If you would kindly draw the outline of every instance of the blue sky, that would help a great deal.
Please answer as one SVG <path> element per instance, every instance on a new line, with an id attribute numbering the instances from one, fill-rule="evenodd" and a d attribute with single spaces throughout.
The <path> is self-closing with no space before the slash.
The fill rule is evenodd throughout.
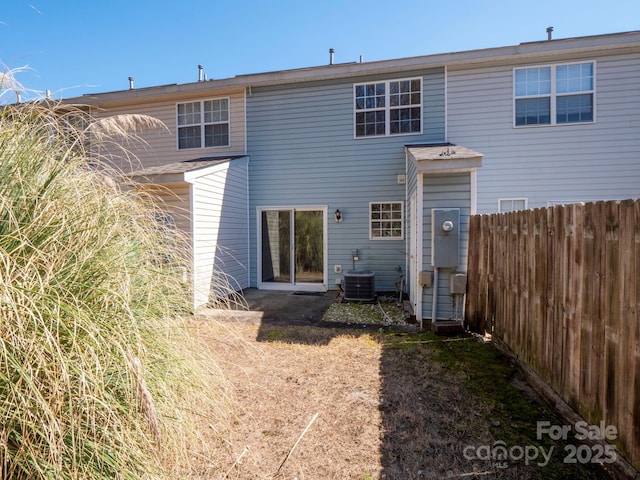
<path id="1" fill-rule="evenodd" d="M 85 94 L 128 89 L 128 76 L 134 76 L 136 88 L 197 81 L 199 63 L 208 78 L 225 78 L 243 74 L 299 68 L 328 64 L 330 47 L 335 49 L 335 62 L 370 61 L 502 46 L 546 39 L 546 27 L 554 26 L 554 38 L 562 38 L 640 30 L 640 3 L 636 0 L 539 0 L 535 3 L 510 0 L 271 0 L 169 0 L 165 2 L 143 0 L 4 0 L 0 12 L 0 61 L 5 69 L 18 70 L 15 77 L 29 92 L 23 93 L 23 100 L 50 90 L 53 98 L 73 97 Z"/>

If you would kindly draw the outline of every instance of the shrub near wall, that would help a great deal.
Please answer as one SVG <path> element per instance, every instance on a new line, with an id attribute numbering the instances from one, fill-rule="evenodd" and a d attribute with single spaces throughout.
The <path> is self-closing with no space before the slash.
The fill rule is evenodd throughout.
<path id="1" fill-rule="evenodd" d="M 189 359 L 189 336 L 175 319 L 187 310 L 189 297 L 176 270 L 185 264 L 178 247 L 172 254 L 175 264 L 168 264 L 162 251 L 167 242 L 154 220 L 155 206 L 118 188 L 113 172 L 105 172 L 93 159 L 90 165 L 84 150 L 87 130 L 77 130 L 79 110 L 23 106 L 5 107 L 0 116 L 0 478 L 111 479 L 160 478 L 189 470 L 178 464 L 198 447 L 185 429 L 190 426 L 180 404 L 187 403 L 193 408 L 206 397 L 219 398 L 207 391 L 201 366 Z M 197 401 L 185 398 L 193 391 Z"/>

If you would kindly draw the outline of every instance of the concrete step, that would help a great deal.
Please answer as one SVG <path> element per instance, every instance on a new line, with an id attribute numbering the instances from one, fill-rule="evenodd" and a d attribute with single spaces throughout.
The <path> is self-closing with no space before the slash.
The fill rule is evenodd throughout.
<path id="1" fill-rule="evenodd" d="M 431 327 L 433 332 L 437 334 L 444 335 L 450 335 L 462 333 L 464 332 L 463 324 L 463 320 L 439 320 L 435 322 L 432 322 Z"/>
<path id="2" fill-rule="evenodd" d="M 405 322 L 414 324 L 417 323 L 416 317 L 414 312 L 412 306 L 411 302 L 408 300 L 403 300 L 402 304 L 404 313 Z"/>

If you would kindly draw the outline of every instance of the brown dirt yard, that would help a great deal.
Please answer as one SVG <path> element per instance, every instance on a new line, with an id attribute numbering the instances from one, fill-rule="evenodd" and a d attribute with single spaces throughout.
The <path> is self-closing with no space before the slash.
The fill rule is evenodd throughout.
<path id="1" fill-rule="evenodd" d="M 564 445 L 536 439 L 536 421 L 548 420 L 553 425 L 562 424 L 522 381 L 516 368 L 490 345 L 473 336 L 437 337 L 429 333 L 410 333 L 395 302 L 385 302 L 381 306 L 333 303 L 320 322 L 266 321 L 258 310 L 241 317 L 213 310 L 198 317 L 195 327 L 232 385 L 234 415 L 226 433 L 211 439 L 213 452 L 217 459 L 203 478 L 256 479 L 379 479 L 394 480 L 455 478 L 510 479 L 548 478 L 567 479 L 608 479 L 600 466 L 562 463 L 567 455 Z M 487 448 L 495 447 L 498 441 L 510 451 L 506 459 L 487 458 Z M 537 458 L 520 457 L 528 445 L 530 457 L 536 448 Z M 541 450 L 552 452 L 545 466 Z M 291 314 L 304 316 L 303 310 Z"/>

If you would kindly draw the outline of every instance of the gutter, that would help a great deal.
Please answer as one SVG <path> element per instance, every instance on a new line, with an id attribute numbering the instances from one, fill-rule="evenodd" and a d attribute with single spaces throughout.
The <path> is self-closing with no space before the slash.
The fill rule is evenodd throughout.
<path id="1" fill-rule="evenodd" d="M 592 52 L 607 52 L 640 50 L 640 31 L 632 32 L 523 43 L 513 46 L 491 48 L 450 53 L 445 53 L 359 63 L 354 62 L 263 73 L 240 75 L 226 79 L 202 81 L 183 84 L 175 84 L 87 95 L 62 100 L 64 104 L 109 105 L 147 103 L 200 96 L 210 91 L 218 95 L 227 91 L 231 92 L 240 91 L 246 88 L 351 78 L 361 76 L 449 67 L 522 62 L 556 54 L 568 55 L 585 54 Z"/>

